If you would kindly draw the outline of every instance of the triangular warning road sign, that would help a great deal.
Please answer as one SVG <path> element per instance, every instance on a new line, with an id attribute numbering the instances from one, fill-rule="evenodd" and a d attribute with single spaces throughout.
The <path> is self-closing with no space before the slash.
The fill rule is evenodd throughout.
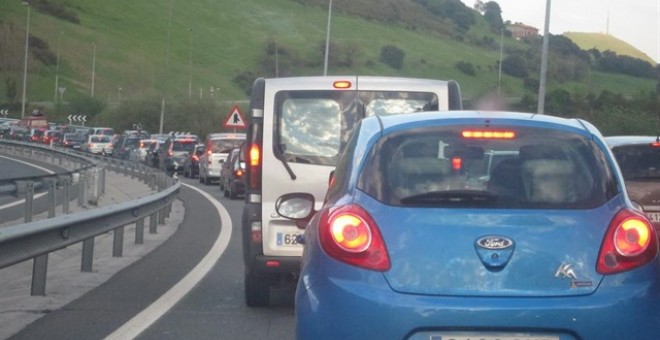
<path id="1" fill-rule="evenodd" d="M 245 118 L 241 112 L 240 111 L 238 105 L 234 105 L 230 111 L 229 115 L 223 125 L 224 127 L 241 128 L 245 128 L 247 127 L 247 123 Z"/>

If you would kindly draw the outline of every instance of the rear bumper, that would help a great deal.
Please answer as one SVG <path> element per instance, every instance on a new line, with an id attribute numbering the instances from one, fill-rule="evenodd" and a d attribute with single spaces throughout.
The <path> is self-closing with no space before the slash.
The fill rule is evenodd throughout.
<path id="1" fill-rule="evenodd" d="M 351 275 L 336 276 L 328 273 L 326 268 L 311 268 L 307 266 L 301 275 L 296 292 L 296 331 L 298 339 L 384 339 L 428 339 L 439 338 L 444 332 L 468 332 L 475 338 L 484 333 L 525 334 L 554 336 L 561 340 L 592 339 L 657 339 L 660 325 L 660 308 L 657 303 L 660 297 L 660 281 L 653 282 L 646 280 L 639 283 L 629 280 L 625 284 L 616 277 L 605 278 L 595 293 L 588 295 L 539 298 L 535 297 L 501 297 L 429 296 L 397 293 L 390 288 L 382 273 L 362 271 L 360 282 L 352 281 Z M 397 322 L 382 322 L 395 318 Z"/>

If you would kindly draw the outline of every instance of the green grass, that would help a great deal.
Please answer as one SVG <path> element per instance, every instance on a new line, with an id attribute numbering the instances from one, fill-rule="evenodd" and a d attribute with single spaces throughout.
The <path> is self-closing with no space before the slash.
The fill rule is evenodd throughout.
<path id="1" fill-rule="evenodd" d="M 209 87 L 217 88 L 215 99 L 226 101 L 246 100 L 246 95 L 231 80 L 242 71 L 251 71 L 258 75 L 273 76 L 259 72 L 266 39 L 273 39 L 305 59 L 320 55 L 319 46 L 326 40 L 327 8 L 306 6 L 290 0 L 175 0 L 169 40 L 169 61 L 166 57 L 170 0 L 137 1 L 67 0 L 67 4 L 79 13 L 80 25 L 61 21 L 33 10 L 31 20 L 31 33 L 48 42 L 52 51 L 57 52 L 59 38 L 61 54 L 60 86 L 66 87 L 65 100 L 79 93 L 91 94 L 93 49 L 91 44 L 96 43 L 95 96 L 111 103 L 117 100 L 120 87 L 122 100 L 166 94 L 170 98 L 188 98 L 190 37 L 192 37 L 192 74 L 193 96 L 209 97 Z M 358 43 L 362 50 L 364 63 L 356 69 L 330 68 L 328 74 L 359 74 L 416 77 L 457 80 L 467 100 L 497 92 L 499 48 L 485 49 L 433 34 L 406 30 L 396 25 L 369 21 L 333 12 L 331 36 L 339 44 Z M 40 67 L 32 62 L 28 84 L 28 98 L 32 103 L 53 101 L 55 67 Z M 599 88 L 630 94 L 654 88 L 653 82 L 630 77 L 595 73 L 591 82 Z M 17 1 L 0 3 L 0 20 L 14 23 L 20 35 L 24 28 L 26 8 Z M 398 71 L 378 61 L 381 48 L 389 44 L 402 48 L 406 52 L 404 67 Z M 515 100 L 524 94 L 521 80 L 503 75 L 500 88 L 505 96 Z M 491 32 L 486 24 L 481 21 L 467 34 L 477 40 L 490 35 L 498 44 L 500 36 Z M 322 60 L 319 66 L 297 65 L 290 75 L 322 75 Z M 471 62 L 477 70 L 477 76 L 464 75 L 453 66 L 459 61 Z M 521 43 L 506 37 L 503 43 L 508 47 L 525 48 Z M 23 69 L 6 73 L 17 79 L 20 89 Z M 0 93 L 4 93 L 4 80 L 0 84 Z M 23 53 L 20 46 L 15 46 L 16 53 Z"/>
<path id="2" fill-rule="evenodd" d="M 591 33 L 571 32 L 567 32 L 563 34 L 570 39 L 582 49 L 587 50 L 594 48 L 602 52 L 609 50 L 621 55 L 625 55 L 644 60 L 654 65 L 657 63 L 649 56 L 628 43 L 608 34 L 602 33 Z"/>

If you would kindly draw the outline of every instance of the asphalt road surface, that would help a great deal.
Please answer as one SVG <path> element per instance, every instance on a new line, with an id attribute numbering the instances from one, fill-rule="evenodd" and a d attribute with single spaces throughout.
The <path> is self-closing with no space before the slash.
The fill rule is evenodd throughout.
<path id="1" fill-rule="evenodd" d="M 152 252 L 119 272 L 103 284 L 62 308 L 51 312 L 14 335 L 11 339 L 94 339 L 135 337 L 145 339 L 293 339 L 295 321 L 293 307 L 294 283 L 273 291 L 270 308 L 247 308 L 243 296 L 243 266 L 241 248 L 240 220 L 243 201 L 223 198 L 217 186 L 205 186 L 194 180 L 182 178 L 183 186 L 179 197 L 185 208 L 185 215 L 176 232 L 166 241 Z M 194 275 L 205 263 L 209 263 L 207 275 Z M 179 292 L 181 299 L 173 298 Z M 225 211 L 224 220 L 221 211 Z"/>

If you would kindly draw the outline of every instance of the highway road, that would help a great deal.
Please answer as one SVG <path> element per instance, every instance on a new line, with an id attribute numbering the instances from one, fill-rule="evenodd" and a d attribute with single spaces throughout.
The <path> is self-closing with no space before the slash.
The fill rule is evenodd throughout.
<path id="1" fill-rule="evenodd" d="M 293 307 L 294 283 L 292 282 L 273 292 L 272 305 L 267 308 L 247 308 L 243 296 L 243 266 L 241 248 L 240 220 L 243 201 L 225 199 L 217 186 L 206 186 L 195 180 L 180 178 L 183 184 L 179 197 L 185 208 L 183 220 L 174 234 L 155 250 L 122 270 L 100 286 L 60 309 L 51 312 L 11 337 L 11 339 L 122 339 L 135 337 L 145 339 L 293 339 L 295 321 Z"/>

